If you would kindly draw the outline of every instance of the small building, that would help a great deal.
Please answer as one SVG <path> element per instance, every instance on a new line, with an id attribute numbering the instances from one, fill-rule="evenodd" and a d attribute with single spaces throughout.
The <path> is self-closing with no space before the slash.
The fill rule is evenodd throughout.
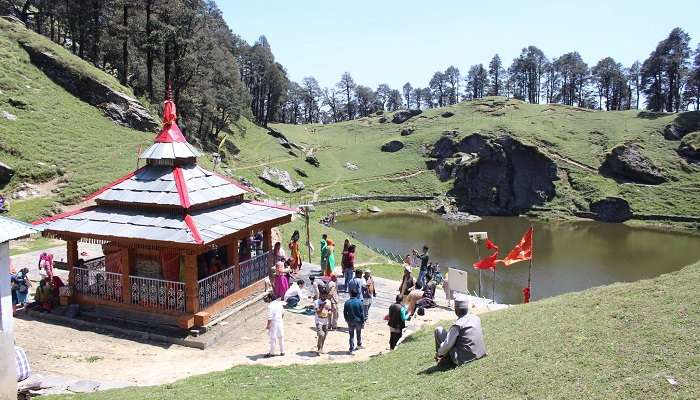
<path id="1" fill-rule="evenodd" d="M 62 239 L 67 242 L 67 266 L 69 270 L 70 302 L 89 308 L 106 306 L 131 311 L 128 315 L 154 314 L 183 328 L 205 325 L 211 317 L 234 303 L 263 289 L 272 266 L 271 254 L 271 228 L 290 222 L 293 213 L 292 209 L 244 199 L 249 190 L 236 181 L 207 170 L 197 165 L 198 151 L 187 142 L 177 125 L 175 104 L 169 99 L 164 102 L 163 128 L 153 143 L 140 157 L 146 165 L 88 196 L 93 205 L 34 222 L 44 230 L 43 236 Z M 101 244 L 105 256 L 94 260 L 80 260 L 77 245 L 79 241 Z M 250 238 L 261 233 L 263 240 L 253 243 Z"/>

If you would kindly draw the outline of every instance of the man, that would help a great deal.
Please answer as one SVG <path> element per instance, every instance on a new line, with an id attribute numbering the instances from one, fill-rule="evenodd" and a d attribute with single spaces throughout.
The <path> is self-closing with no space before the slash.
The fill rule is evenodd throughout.
<path id="1" fill-rule="evenodd" d="M 441 325 L 434 330 L 436 350 L 435 360 L 440 364 L 450 364 L 457 366 L 487 356 L 483 335 L 480 318 L 468 312 L 468 301 L 463 297 L 455 298 L 455 313 L 458 318 L 447 332 Z"/>
<path id="2" fill-rule="evenodd" d="M 331 306 L 331 312 L 329 324 L 329 330 L 337 330 L 338 315 L 339 317 L 338 308 L 338 292 L 337 277 L 334 275 L 332 275 L 330 280 L 328 283 L 328 298 L 330 302 Z"/>
<path id="3" fill-rule="evenodd" d="M 361 300 L 363 297 L 363 289 L 366 285 L 366 283 L 362 276 L 363 276 L 363 271 L 358 268 L 355 272 L 355 278 L 351 279 L 348 285 L 349 290 L 355 289 L 356 295 L 350 297 L 359 297 Z"/>
<path id="4" fill-rule="evenodd" d="M 304 286 L 304 281 L 300 279 L 293 283 L 287 290 L 284 295 L 283 299 L 286 303 L 286 307 L 292 308 L 296 307 L 300 301 L 302 297 L 302 290 Z"/>
<path id="5" fill-rule="evenodd" d="M 344 307 L 344 317 L 348 325 L 349 337 L 349 354 L 352 355 L 355 350 L 363 348 L 362 344 L 361 333 L 364 321 L 364 315 L 362 299 L 358 295 L 358 291 L 354 288 L 350 288 L 350 299 L 345 302 Z M 357 338 L 357 344 L 355 347 L 355 335 Z"/>
<path id="6" fill-rule="evenodd" d="M 376 298 L 376 292 L 374 283 L 373 279 L 371 275 L 371 270 L 367 269 L 364 273 L 364 280 L 365 284 L 363 288 L 363 307 L 365 318 L 367 322 L 369 314 L 369 310 L 372 304 L 374 296 Z"/>
<path id="7" fill-rule="evenodd" d="M 325 288 L 321 288 L 318 299 L 314 301 L 315 320 L 315 324 L 317 335 L 317 355 L 323 354 L 323 349 L 326 337 L 328 332 L 329 318 L 331 311 L 331 307 L 327 292 Z"/>
<path id="8" fill-rule="evenodd" d="M 323 288 L 325 289 L 325 284 L 322 279 L 318 279 L 317 280 L 315 276 L 310 276 L 309 278 L 311 285 L 310 284 L 310 289 L 311 295 L 313 300 L 317 300 L 319 297 L 320 289 Z"/>
<path id="9" fill-rule="evenodd" d="M 280 301 L 273 295 L 269 295 L 265 297 L 265 301 L 268 302 L 268 316 L 266 329 L 268 330 L 269 340 L 269 351 L 265 356 L 265 358 L 272 357 L 275 351 L 275 342 L 278 341 L 281 356 L 285 356 L 284 343 L 284 331 L 283 327 L 284 303 Z"/>
<path id="10" fill-rule="evenodd" d="M 424 245 L 422 254 L 418 254 L 418 251 L 414 249 L 413 252 L 416 257 L 420 260 L 421 264 L 417 281 L 424 285 L 425 283 L 425 276 L 427 272 L 428 268 L 429 260 L 429 249 L 427 245 Z"/>
<path id="11" fill-rule="evenodd" d="M 403 275 L 399 290 L 399 293 L 405 296 L 409 294 L 414 285 L 414 281 L 411 275 L 411 266 L 408 264 L 404 264 L 404 275 Z"/>
<path id="12" fill-rule="evenodd" d="M 391 351 L 395 348 L 399 340 L 402 336 L 403 330 L 405 327 L 405 322 L 411 318 L 408 315 L 406 307 L 403 304 L 403 296 L 399 293 L 396 297 L 396 302 L 390 306 L 388 315 L 389 317 L 388 324 L 390 328 L 390 339 L 389 343 Z"/>

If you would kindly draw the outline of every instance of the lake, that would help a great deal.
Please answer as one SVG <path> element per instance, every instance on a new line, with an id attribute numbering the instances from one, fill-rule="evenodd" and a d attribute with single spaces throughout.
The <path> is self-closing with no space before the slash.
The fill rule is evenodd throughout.
<path id="1" fill-rule="evenodd" d="M 480 274 L 470 266 L 477 259 L 474 243 L 468 240 L 468 231 L 487 231 L 490 239 L 501 248 L 500 259 L 505 256 L 530 226 L 534 227 L 532 282 L 532 300 L 616 282 L 631 281 L 653 277 L 679 269 L 700 259 L 700 237 L 691 235 L 591 221 L 543 221 L 521 217 L 486 217 L 481 221 L 464 225 L 451 224 L 434 215 L 418 214 L 384 214 L 372 216 L 350 216 L 339 219 L 334 227 L 354 236 L 367 245 L 404 255 L 414 248 L 420 249 L 426 243 L 430 248 L 431 261 L 440 263 L 443 272 L 448 267 L 469 270 L 469 290 L 477 292 Z M 499 262 L 496 277 L 496 301 L 510 304 L 522 302 L 522 289 L 527 286 L 528 262 L 521 262 L 504 269 Z M 492 271 L 482 271 L 482 296 L 492 298 Z M 481 258 L 490 253 L 483 244 L 479 250 Z"/>

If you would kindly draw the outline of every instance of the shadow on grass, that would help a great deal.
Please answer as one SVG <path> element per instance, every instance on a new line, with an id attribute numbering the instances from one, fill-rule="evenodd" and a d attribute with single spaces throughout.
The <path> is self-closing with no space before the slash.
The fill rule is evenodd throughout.
<path id="1" fill-rule="evenodd" d="M 431 375 L 435 373 L 444 372 L 446 372 L 452 370 L 456 368 L 455 366 L 442 364 L 438 364 L 427 368 L 422 371 L 418 372 L 417 376 L 418 375 Z"/>
<path id="2" fill-rule="evenodd" d="M 638 118 L 649 119 L 654 120 L 665 116 L 669 114 L 668 113 L 662 112 L 640 111 L 637 115 Z"/>

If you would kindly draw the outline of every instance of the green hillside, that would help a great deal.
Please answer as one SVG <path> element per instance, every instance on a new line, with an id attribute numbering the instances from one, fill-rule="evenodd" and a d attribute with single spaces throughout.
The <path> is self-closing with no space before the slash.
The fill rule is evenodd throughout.
<path id="1" fill-rule="evenodd" d="M 426 328 L 409 338 L 393 352 L 365 362 L 281 367 L 237 366 L 226 371 L 198 376 L 158 387 L 135 388 L 60 398 L 103 399 L 169 399 L 194 397 L 201 399 L 327 399 L 330 393 L 332 398 L 347 399 L 361 397 L 371 399 L 424 398 L 540 399 L 697 399 L 700 395 L 700 302 L 696 295 L 696 283 L 700 276 L 700 264 L 695 264 L 680 271 L 643 281 L 615 284 L 560 296 L 487 314 L 482 317 L 488 357 L 456 369 L 446 370 L 433 367 L 432 357 L 434 353 L 432 332 Z"/>

